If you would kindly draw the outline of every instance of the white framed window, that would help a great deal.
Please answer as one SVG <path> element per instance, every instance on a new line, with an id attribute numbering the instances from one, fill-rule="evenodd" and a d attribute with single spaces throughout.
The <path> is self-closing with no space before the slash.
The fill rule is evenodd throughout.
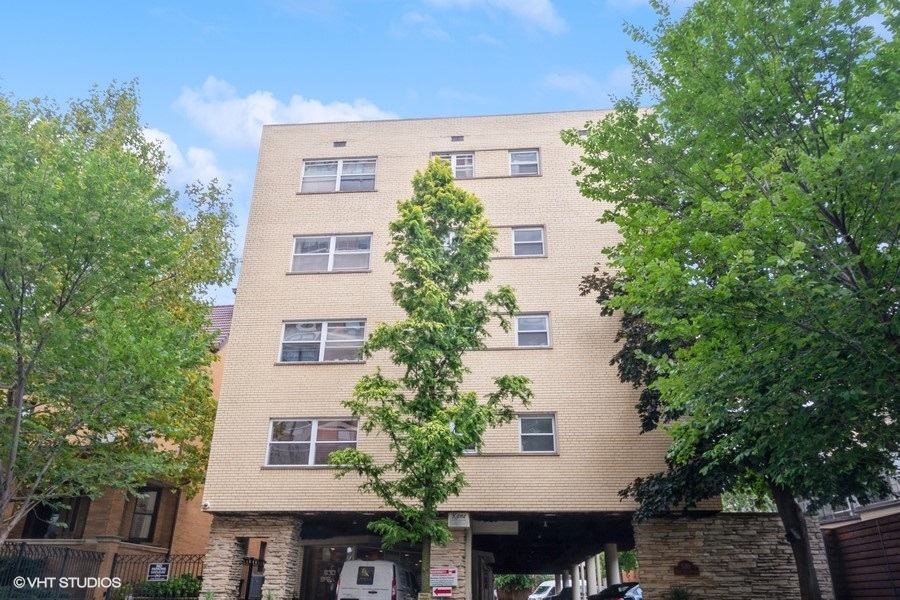
<path id="1" fill-rule="evenodd" d="M 510 176 L 537 175 L 540 173 L 539 166 L 539 154 L 538 150 L 518 150 L 509 152 Z"/>
<path id="2" fill-rule="evenodd" d="M 549 453 L 556 452 L 556 436 L 555 419 L 553 415 L 541 415 L 527 416 L 521 415 L 519 421 L 520 451 L 524 453 Z"/>
<path id="3" fill-rule="evenodd" d="M 549 319 L 547 314 L 529 314 L 527 315 L 519 315 L 515 317 L 516 347 L 545 347 L 549 346 Z"/>
<path id="4" fill-rule="evenodd" d="M 474 153 L 454 153 L 452 154 L 440 154 L 439 157 L 449 162 L 455 179 L 474 178 Z"/>
<path id="5" fill-rule="evenodd" d="M 295 236 L 291 272 L 320 272 L 369 270 L 371 247 L 371 234 L 360 234 L 356 235 L 304 236 Z"/>
<path id="6" fill-rule="evenodd" d="M 361 360 L 360 351 L 365 338 L 365 320 L 344 320 L 342 321 L 312 321 L 290 322 L 284 324 L 281 344 L 280 361 L 284 363 L 303 362 L 341 362 Z"/>
<path id="7" fill-rule="evenodd" d="M 323 193 L 336 192 L 373 191 L 375 187 L 376 158 L 359 158 L 357 159 L 340 159 L 304 161 L 303 171 L 300 189 L 301 193 Z"/>
<path id="8" fill-rule="evenodd" d="M 513 255 L 522 257 L 533 256 L 545 256 L 544 237 L 544 227 L 518 227 L 512 229 L 513 247 Z"/>
<path id="9" fill-rule="evenodd" d="M 289 419 L 271 421 L 266 462 L 266 466 L 312 466 L 327 465 L 329 456 L 335 451 L 343 449 L 356 447 L 358 435 L 358 425 L 356 419 Z"/>

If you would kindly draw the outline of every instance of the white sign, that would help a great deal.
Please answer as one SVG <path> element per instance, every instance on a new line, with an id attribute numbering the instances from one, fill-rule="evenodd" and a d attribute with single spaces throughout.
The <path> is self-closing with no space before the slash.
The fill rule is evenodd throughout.
<path id="1" fill-rule="evenodd" d="M 452 596 L 453 587 L 432 587 L 432 597 L 448 597 Z"/>
<path id="2" fill-rule="evenodd" d="M 453 528 L 470 528 L 470 520 L 469 513 L 461 512 L 453 512 L 448 514 L 448 527 Z"/>
<path id="3" fill-rule="evenodd" d="M 458 572 L 457 568 L 432 568 L 430 571 L 430 587 L 454 587 L 458 586 Z"/>

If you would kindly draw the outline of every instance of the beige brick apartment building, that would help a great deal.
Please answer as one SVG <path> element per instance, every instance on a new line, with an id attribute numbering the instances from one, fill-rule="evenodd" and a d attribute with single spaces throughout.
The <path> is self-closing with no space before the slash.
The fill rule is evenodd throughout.
<path id="1" fill-rule="evenodd" d="M 385 355 L 359 362 L 356 351 L 376 323 L 403 318 L 388 292 L 394 274 L 383 258 L 398 200 L 410 197 L 412 175 L 436 155 L 450 159 L 459 185 L 479 196 L 498 235 L 491 283 L 513 285 L 521 311 L 512 332 L 496 331 L 485 350 L 468 355 L 470 389 L 487 390 L 493 375 L 522 374 L 533 379 L 534 401 L 515 422 L 487 433 L 483 445 L 461 460 L 471 486 L 446 506 L 456 536 L 450 547 L 433 549 L 432 565 L 458 568 L 459 579 L 452 596 L 481 600 L 490 592 L 490 573 L 562 572 L 615 544 L 621 549 L 634 546 L 630 504 L 621 502 L 617 493 L 636 476 L 660 470 L 668 441 L 661 435 L 638 435 L 635 391 L 619 382 L 610 361 L 617 320 L 601 317 L 593 298 L 578 296 L 578 282 L 600 258 L 600 249 L 616 240 L 614 227 L 595 222 L 604 207 L 580 196 L 570 171 L 579 151 L 560 142 L 560 131 L 604 116 L 601 110 L 520 115 L 269 126 L 264 130 L 203 506 L 214 515 L 204 583 L 219 598 L 237 598 L 245 555 L 265 554 L 265 588 L 280 597 L 332 600 L 334 575 L 345 559 L 380 554 L 414 564 L 417 548 L 400 548 L 385 552 L 365 526 L 382 508 L 374 497 L 360 494 L 352 476 L 338 481 L 326 463 L 329 451 L 352 444 L 373 453 L 385 451 L 382 439 L 364 436 L 341 401 L 349 398 L 356 380 L 380 366 L 393 373 Z"/>

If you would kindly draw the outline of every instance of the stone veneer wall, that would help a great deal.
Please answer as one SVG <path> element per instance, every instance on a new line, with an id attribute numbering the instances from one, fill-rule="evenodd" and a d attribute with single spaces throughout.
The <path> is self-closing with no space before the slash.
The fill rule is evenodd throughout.
<path id="1" fill-rule="evenodd" d="M 275 600 L 288 600 L 298 592 L 302 554 L 300 545 L 302 521 L 296 517 L 252 514 L 214 515 L 209 538 L 209 543 L 204 570 L 204 584 L 200 597 L 203 598 L 207 591 L 211 591 L 215 600 L 237 600 L 242 572 L 242 561 L 247 549 L 247 538 L 263 538 L 267 541 L 264 595 L 271 591 Z"/>
<path id="2" fill-rule="evenodd" d="M 685 517 L 653 520 L 635 525 L 635 536 L 640 564 L 641 583 L 646 599 L 660 599 L 672 586 L 692 590 L 699 600 L 709 600 L 721 598 L 754 600 L 760 598 L 800 599 L 796 569 L 790 545 L 785 538 L 783 526 L 778 515 L 755 513 L 721 513 L 708 517 Z M 817 523 L 811 520 L 808 524 L 823 599 L 830 600 L 834 598 L 823 540 Z M 700 572 L 695 575 L 675 575 L 675 566 L 682 560 L 690 561 Z"/>
<path id="3" fill-rule="evenodd" d="M 469 563 L 469 557 L 467 556 L 469 529 L 451 529 L 453 539 L 445 546 L 431 545 L 431 568 L 454 567 L 458 569 L 458 585 L 453 591 L 452 600 L 467 600 L 467 592 L 469 575 L 467 567 Z M 422 592 L 432 592 L 428 581 L 421 582 Z"/>

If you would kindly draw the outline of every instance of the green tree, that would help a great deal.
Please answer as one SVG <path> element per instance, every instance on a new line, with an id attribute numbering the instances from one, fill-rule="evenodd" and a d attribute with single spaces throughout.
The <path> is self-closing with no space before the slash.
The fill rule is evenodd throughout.
<path id="1" fill-rule="evenodd" d="M 99 90 L 61 110 L 52 102 L 0 96 L 0 385 L 5 397 L 0 410 L 0 543 L 37 503 L 60 503 L 66 497 L 99 495 L 109 486 L 133 493 L 150 478 L 164 479 L 192 491 L 203 479 L 215 407 L 209 381 L 211 335 L 205 331 L 209 308 L 203 297 L 207 286 L 229 282 L 233 268 L 230 240 L 232 218 L 226 192 L 213 184 L 189 186 L 183 199 L 163 185 L 166 166 L 161 150 L 144 138 L 138 119 L 136 87 L 133 83 Z M 188 212 L 176 208 L 179 202 L 191 207 Z"/>
<path id="2" fill-rule="evenodd" d="M 438 519 L 438 508 L 468 485 L 457 460 L 467 448 L 480 446 L 485 429 L 509 422 L 515 415 L 512 402 L 517 400 L 527 405 L 532 395 L 527 377 L 506 375 L 494 378 L 496 389 L 483 400 L 474 392 L 460 389 L 466 372 L 464 353 L 484 348 L 488 325 L 495 317 L 506 331 L 517 308 L 513 290 L 505 285 L 479 299 L 472 296 L 473 285 L 489 281 L 489 264 L 496 234 L 483 214 L 483 205 L 475 196 L 455 186 L 449 164 L 437 158 L 412 179 L 413 197 L 398 203 L 398 217 L 389 226 L 392 245 L 385 258 L 394 265 L 397 278 L 391 288 L 393 301 L 406 312 L 407 318 L 394 324 L 380 323 L 362 347 L 366 358 L 381 350 L 389 351 L 392 362 L 403 370 L 403 376 L 391 380 L 379 370 L 362 378 L 355 387 L 353 398 L 343 403 L 361 420 L 362 431 L 387 437 L 392 459 L 379 464 L 373 456 L 353 448 L 333 453 L 329 461 L 338 468 L 338 477 L 356 472 L 363 480 L 360 490 L 377 495 L 395 514 L 372 522 L 369 527 L 381 536 L 386 548 L 403 541 L 423 544 L 422 581 L 428 582 L 430 543 L 445 544 L 452 538 L 445 520 Z"/>
<path id="3" fill-rule="evenodd" d="M 898 232 L 900 228 L 898 164 L 900 81 L 897 29 L 900 12 L 895 0 L 763 0 L 699 0 L 676 22 L 659 2 L 660 24 L 651 32 L 630 27 L 632 37 L 650 48 L 650 57 L 630 56 L 635 74 L 634 95 L 618 101 L 611 117 L 589 125 L 586 139 L 570 131 L 564 137 L 584 150 L 583 162 L 575 168 L 584 195 L 613 204 L 603 219 L 619 226 L 623 241 L 606 252 L 615 274 L 603 305 L 641 323 L 648 343 L 670 345 L 664 353 L 643 353 L 636 340 L 635 356 L 646 363 L 650 386 L 658 400 L 656 420 L 681 416 L 665 425 L 673 437 L 666 472 L 637 480 L 625 492 L 640 501 L 639 517 L 691 503 L 734 487 L 767 486 L 793 546 L 803 599 L 820 598 L 799 498 L 814 507 L 853 495 L 862 501 L 887 492 L 884 478 L 900 455 L 898 353 L 900 349 Z M 653 97 L 653 110 L 638 107 L 642 93 Z"/>

